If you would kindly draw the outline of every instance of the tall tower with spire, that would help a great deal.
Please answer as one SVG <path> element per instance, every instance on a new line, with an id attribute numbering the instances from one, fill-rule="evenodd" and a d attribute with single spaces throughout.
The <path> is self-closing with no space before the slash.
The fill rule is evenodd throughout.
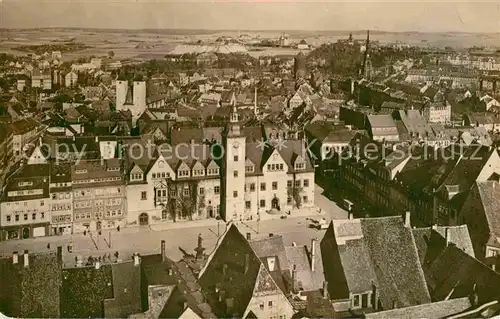
<path id="1" fill-rule="evenodd" d="M 244 197 L 245 185 L 245 158 L 246 138 L 242 133 L 238 113 L 235 105 L 233 107 L 229 122 L 223 133 L 223 155 L 221 181 L 221 194 L 220 215 L 226 221 L 238 219 L 242 219 L 245 211 L 245 201 Z"/>
<path id="2" fill-rule="evenodd" d="M 370 55 L 370 34 L 368 29 L 367 32 L 367 36 L 363 61 L 361 76 L 367 79 L 371 79 L 372 73 L 372 65 Z"/>

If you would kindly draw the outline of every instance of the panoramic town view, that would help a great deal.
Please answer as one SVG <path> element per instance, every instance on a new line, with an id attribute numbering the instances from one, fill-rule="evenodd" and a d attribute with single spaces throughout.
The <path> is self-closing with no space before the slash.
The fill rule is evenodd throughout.
<path id="1" fill-rule="evenodd" d="M 499 3 L 432 3 L 256 2 L 84 1 L 7 0 L 0 4 L 0 318 L 254 318 L 277 319 L 306 318 L 493 318 L 500 315 L 500 9 Z"/>

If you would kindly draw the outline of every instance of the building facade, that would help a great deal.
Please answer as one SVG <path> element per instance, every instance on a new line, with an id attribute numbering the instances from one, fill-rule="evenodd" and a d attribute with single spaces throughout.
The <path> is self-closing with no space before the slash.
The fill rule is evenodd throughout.
<path id="1" fill-rule="evenodd" d="M 45 164 L 38 165 L 23 165 L 8 179 L 2 197 L 2 201 L 0 204 L 0 225 L 3 240 L 14 239 L 22 239 L 46 236 L 49 234 L 49 228 L 51 217 L 51 212 L 49 209 L 49 165 Z"/>

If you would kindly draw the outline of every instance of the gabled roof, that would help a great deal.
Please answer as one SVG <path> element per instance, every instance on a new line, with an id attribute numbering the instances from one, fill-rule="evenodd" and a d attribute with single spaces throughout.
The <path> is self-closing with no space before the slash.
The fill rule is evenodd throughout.
<path id="1" fill-rule="evenodd" d="M 476 182 L 477 186 L 482 206 L 483 206 L 486 219 L 488 223 L 490 235 L 490 243 L 500 245 L 500 184 L 496 181 L 487 181 L 485 182 Z"/>
<path id="2" fill-rule="evenodd" d="M 498 288 L 500 285 L 500 274 L 496 272 L 486 265 L 466 253 L 454 245 L 449 245 L 442 251 L 432 263 L 424 266 L 424 270 L 431 295 L 434 300 L 443 300 L 446 298 L 458 298 L 471 296 L 475 292 L 477 295 L 479 304 L 500 299 L 500 291 Z"/>
<path id="3" fill-rule="evenodd" d="M 413 306 L 403 308 L 364 314 L 366 319 L 380 319 L 409 318 L 407 319 L 416 318 L 445 318 L 462 312 L 469 309 L 472 305 L 469 297 L 460 298 L 434 302 L 432 303 Z"/>
<path id="4" fill-rule="evenodd" d="M 238 230 L 234 224 L 231 224 L 225 233 L 219 240 L 214 251 L 209 257 L 207 263 L 200 274 L 199 283 L 205 296 L 207 301 L 212 307 L 215 313 L 219 318 L 236 316 L 242 317 L 254 293 L 282 293 L 245 238 Z M 231 299 L 232 306 L 228 308 L 228 299 Z"/>
<path id="5" fill-rule="evenodd" d="M 414 238 L 410 227 L 405 226 L 401 217 L 384 217 L 354 220 L 336 221 L 331 223 L 322 241 L 322 247 L 331 247 L 327 244 L 333 240 L 337 243 L 338 254 L 345 281 L 339 279 L 338 283 L 329 285 L 329 292 L 332 298 L 348 298 L 350 293 L 360 293 L 373 290 L 375 284 L 383 309 L 390 309 L 427 303 L 431 301 L 425 280 Z M 322 249 L 323 258 L 333 258 L 331 254 Z M 325 269 L 325 271 L 335 271 L 332 269 Z"/>

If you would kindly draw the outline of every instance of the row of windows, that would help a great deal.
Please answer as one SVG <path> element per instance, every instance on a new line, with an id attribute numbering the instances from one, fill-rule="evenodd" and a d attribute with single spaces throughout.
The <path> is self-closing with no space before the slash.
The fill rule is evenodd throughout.
<path id="1" fill-rule="evenodd" d="M 108 217 L 115 217 L 122 216 L 123 214 L 122 210 L 113 210 L 109 211 L 106 211 L 105 216 Z M 75 216 L 75 220 L 90 219 L 91 219 L 92 215 L 91 213 L 76 213 Z M 104 213 L 102 212 L 95 212 L 94 215 L 97 218 L 102 218 L 104 217 Z"/>
<path id="2" fill-rule="evenodd" d="M 262 191 L 266 191 L 267 187 L 265 182 L 260 183 L 260 190 Z M 272 190 L 277 190 L 278 188 L 278 183 L 279 182 L 276 181 L 272 182 Z M 255 183 L 250 183 L 248 189 L 249 187 L 250 192 L 254 192 L 255 190 Z M 295 181 L 295 186 L 296 188 L 301 187 L 302 184 L 300 179 Z M 309 187 L 309 180 L 304 178 L 303 183 L 303 187 Z M 287 183 L 287 188 L 291 188 L 293 184 L 293 180 L 288 180 Z M 245 185 L 245 191 L 247 191 L 247 185 Z"/>
<path id="3" fill-rule="evenodd" d="M 142 181 L 143 179 L 143 174 L 141 173 L 134 173 L 130 175 L 130 180 L 133 181 Z"/>
<path id="4" fill-rule="evenodd" d="M 72 206 L 71 204 L 52 204 L 51 206 L 51 210 L 54 211 L 71 210 Z"/>
<path id="5" fill-rule="evenodd" d="M 267 170 L 270 171 L 282 171 L 284 170 L 284 166 L 281 162 L 281 164 L 268 164 L 267 166 Z"/>
<path id="6" fill-rule="evenodd" d="M 6 202 L 6 206 L 10 206 L 12 203 L 12 206 L 18 206 L 22 203 L 20 202 Z M 40 206 L 44 206 L 45 203 L 44 200 L 41 200 L 40 202 Z M 26 207 L 28 206 L 28 202 L 26 200 L 24 203 L 23 201 L 23 206 Z"/>
<path id="7" fill-rule="evenodd" d="M 52 200 L 57 200 L 68 199 L 72 196 L 71 195 L 70 193 L 52 193 L 51 196 Z"/>
<path id="8" fill-rule="evenodd" d="M 170 174 L 165 172 L 160 172 L 162 173 L 152 173 L 152 177 L 153 179 L 162 178 L 169 178 L 170 176 Z"/>
<path id="9" fill-rule="evenodd" d="M 121 192 L 121 188 L 110 188 L 108 189 L 99 188 L 95 189 L 95 194 L 96 196 L 112 194 L 120 194 Z M 74 196 L 77 197 L 83 197 L 90 196 L 92 195 L 92 191 L 90 190 L 79 190 L 74 192 Z"/>
<path id="10" fill-rule="evenodd" d="M 110 177 L 106 178 L 93 179 L 83 180 L 76 180 L 72 182 L 75 184 L 80 184 L 89 183 L 102 182 L 119 181 L 121 180 L 121 177 Z"/>
<path id="11" fill-rule="evenodd" d="M 37 213 L 32 213 L 31 215 L 31 219 L 34 221 L 37 220 Z M 6 222 L 11 222 L 12 220 L 12 215 L 8 214 L 10 215 L 6 215 Z M 14 219 L 17 223 L 20 219 L 20 214 L 15 214 L 14 217 Z M 29 217 L 29 214 L 23 214 L 23 219 L 24 221 L 28 221 Z M 45 217 L 45 213 L 41 212 L 40 215 L 40 219 L 42 219 L 42 221 Z"/>

